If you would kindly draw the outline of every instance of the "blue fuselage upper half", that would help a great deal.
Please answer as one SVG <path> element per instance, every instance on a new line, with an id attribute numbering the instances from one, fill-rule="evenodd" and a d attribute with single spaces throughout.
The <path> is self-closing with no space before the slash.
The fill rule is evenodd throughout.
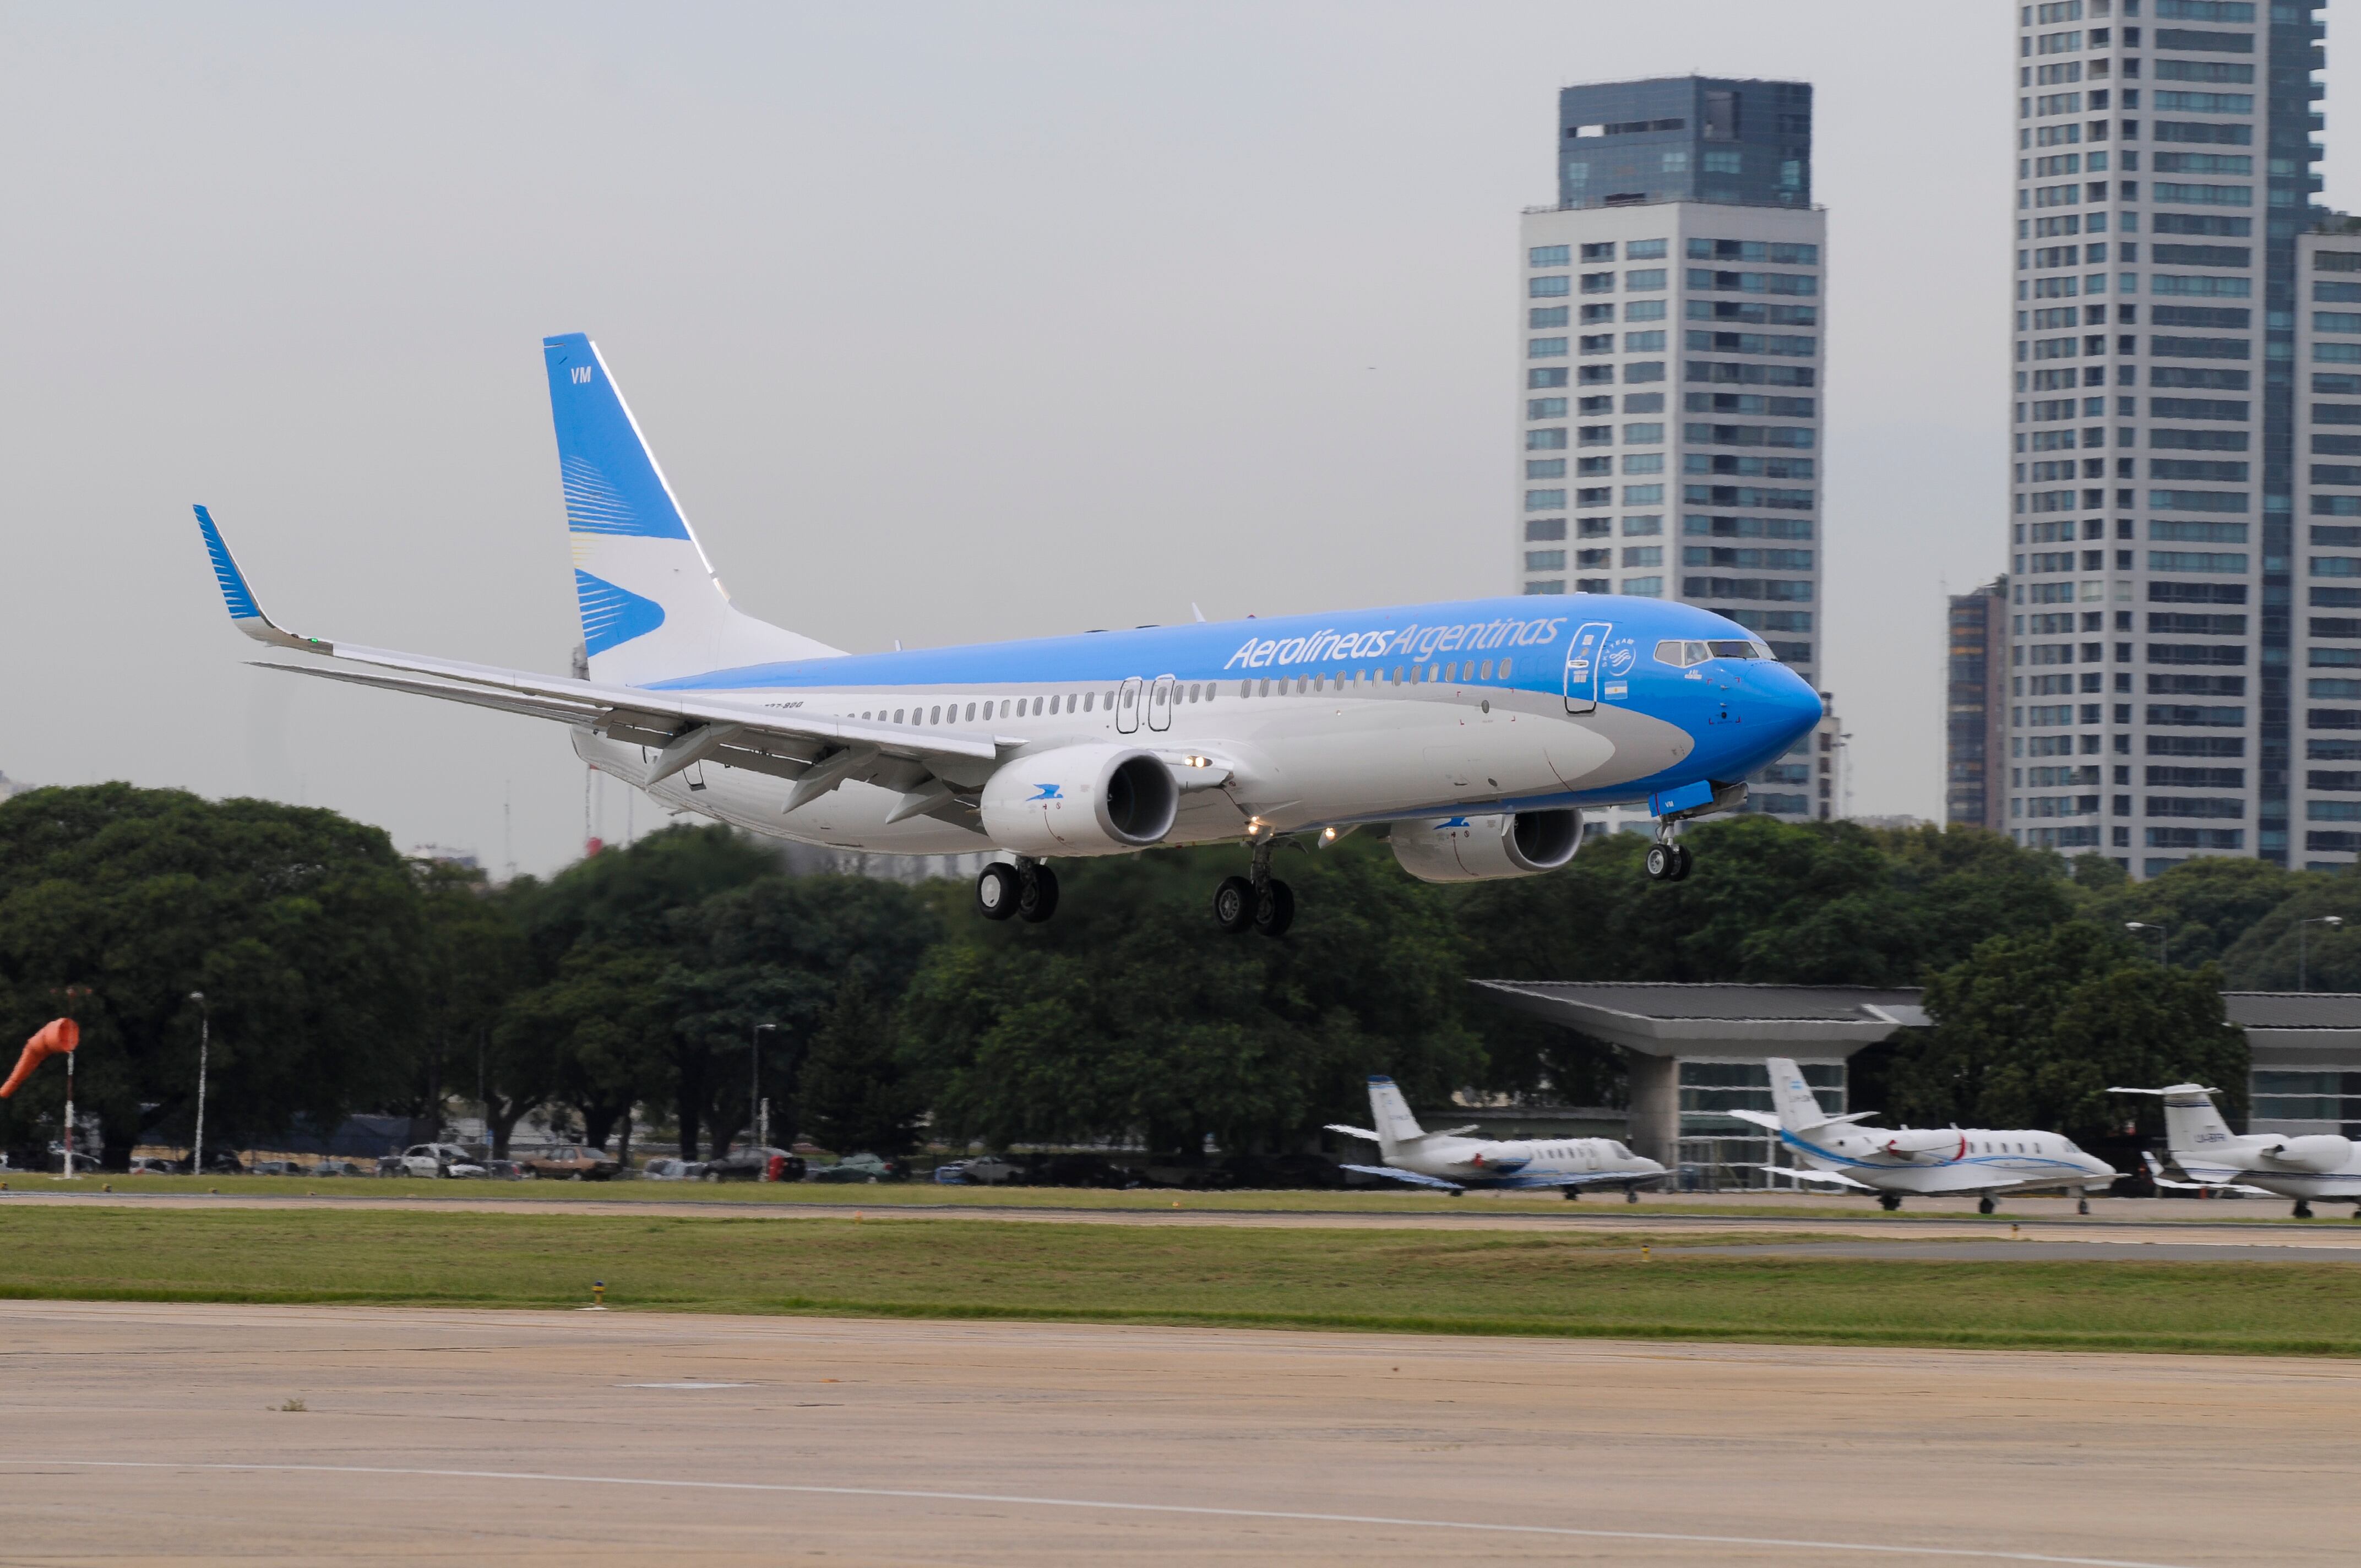
<path id="1" fill-rule="evenodd" d="M 1221 711 L 1240 714 L 1235 703 L 1279 695 L 1327 693 L 1374 719 L 1390 703 L 1456 703 L 1489 715 L 1497 708 L 1617 736 L 1676 731 L 1686 741 L 1663 752 L 1663 765 L 1609 768 L 1612 778 L 1567 778 L 1568 787 L 1525 794 L 1515 805 L 1593 805 L 1644 799 L 1650 793 L 1703 780 L 1735 781 L 1785 751 L 1822 718 L 1820 698 L 1796 673 L 1773 660 L 1761 641 L 1728 619 L 1688 605 L 1647 599 L 1576 595 L 1468 600 L 1323 614 L 1138 628 L 1014 641 L 835 656 L 728 669 L 651 683 L 647 689 L 758 701 L 769 707 L 875 702 L 878 720 L 982 732 L 997 706 L 963 699 L 1112 692 L 1128 682 L 1170 682 L 1173 705 L 1221 698 Z M 1187 733 L 1219 735 L 1223 722 L 1211 708 L 1188 707 Z"/>

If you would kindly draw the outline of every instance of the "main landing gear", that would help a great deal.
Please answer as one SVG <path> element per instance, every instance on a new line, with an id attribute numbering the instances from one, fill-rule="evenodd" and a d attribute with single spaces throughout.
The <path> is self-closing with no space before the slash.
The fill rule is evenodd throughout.
<path id="1" fill-rule="evenodd" d="M 1988 1194 L 1979 1199 L 1978 1212 L 1983 1215 L 1989 1215 L 1994 1213 L 1997 1208 L 1996 1199 Z"/>
<path id="2" fill-rule="evenodd" d="M 1046 864 L 1027 857 L 1019 857 L 1014 864 L 996 861 L 984 865 L 974 886 L 977 910 L 988 919 L 1004 920 L 1016 916 L 1036 924 L 1049 920 L 1057 910 L 1060 885 L 1054 872 Z"/>
<path id="3" fill-rule="evenodd" d="M 1878 1203 L 1882 1210 L 1888 1212 L 1898 1212 L 1902 1206 L 1901 1195 L 1890 1192 L 1878 1194 Z"/>
<path id="4" fill-rule="evenodd" d="M 1643 862 L 1646 874 L 1653 882 L 1677 883 L 1686 879 L 1691 870 L 1692 853 L 1677 842 L 1675 822 L 1670 818 L 1659 819 L 1656 841 L 1646 850 Z"/>
<path id="5" fill-rule="evenodd" d="M 1229 876 L 1217 886 L 1213 902 L 1215 920 L 1226 931 L 1239 934 L 1250 927 L 1271 938 L 1282 935 L 1290 927 L 1296 908 L 1290 886 L 1269 874 L 1269 862 L 1277 843 L 1276 838 L 1264 838 L 1254 842 L 1250 876 Z"/>
<path id="6" fill-rule="evenodd" d="M 2310 1219 L 2313 1217 L 2312 1211 L 2308 1201 L 2301 1199 L 2294 1201 L 2292 1209 L 2292 1217 L 2299 1219 Z"/>

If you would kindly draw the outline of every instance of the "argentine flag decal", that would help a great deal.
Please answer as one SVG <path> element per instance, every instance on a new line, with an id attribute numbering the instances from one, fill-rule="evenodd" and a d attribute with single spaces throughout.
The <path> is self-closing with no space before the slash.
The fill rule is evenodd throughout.
<path id="1" fill-rule="evenodd" d="M 575 576 L 587 655 L 594 656 L 659 628 L 666 619 L 661 605 L 577 568 Z"/>

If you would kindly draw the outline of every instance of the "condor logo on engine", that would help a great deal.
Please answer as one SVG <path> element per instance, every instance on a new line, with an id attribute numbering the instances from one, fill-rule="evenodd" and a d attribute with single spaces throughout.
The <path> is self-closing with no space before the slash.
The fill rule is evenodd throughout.
<path id="1" fill-rule="evenodd" d="M 1050 783 L 1036 784 L 1037 794 L 1027 799 L 1027 804 L 1041 801 L 1061 799 L 1061 786 L 1058 784 Z"/>

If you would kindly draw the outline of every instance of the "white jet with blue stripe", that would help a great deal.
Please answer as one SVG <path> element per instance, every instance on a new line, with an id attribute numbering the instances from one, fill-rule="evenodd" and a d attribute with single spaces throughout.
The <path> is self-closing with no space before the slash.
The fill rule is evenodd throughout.
<path id="1" fill-rule="evenodd" d="M 1933 1128 L 1883 1129 L 1859 1124 L 1873 1112 L 1832 1114 L 1823 1110 L 1795 1060 L 1772 1057 L 1767 1063 L 1774 1113 L 1731 1108 L 1725 1113 L 1771 1129 L 1795 1163 L 1763 1167 L 1775 1176 L 1874 1193 L 1884 1210 L 1897 1210 L 1905 1196 L 1979 1196 L 1979 1212 L 1993 1213 L 1999 1195 L 2013 1190 L 2065 1189 L 2080 1197 L 2088 1187 L 2107 1188 L 2119 1173 L 2059 1134 L 2032 1129 Z"/>
<path id="2" fill-rule="evenodd" d="M 1058 898 L 1050 860 L 1227 841 L 1249 850 L 1246 869 L 1215 890 L 1215 916 L 1230 929 L 1285 930 L 1293 897 L 1269 872 L 1271 850 L 1286 839 L 1380 829 L 1411 874 L 1440 883 L 1536 874 L 1563 866 L 1579 847 L 1584 809 L 1646 801 L 1661 822 L 1648 872 L 1675 881 L 1689 869 L 1677 824 L 1743 802 L 1743 777 L 1783 753 L 1822 718 L 1817 695 L 1741 626 L 1694 606 L 1584 596 L 1481 599 L 886 652 L 850 653 L 743 614 L 730 600 L 595 345 L 574 334 L 544 343 L 582 638 L 570 677 L 510 670 L 296 636 L 269 619 L 203 507 L 199 526 L 235 625 L 260 641 L 315 658 L 267 666 L 552 719 L 569 726 L 578 755 L 665 803 L 770 836 L 870 853 L 996 852 L 977 883 L 982 913 L 1047 919 Z"/>

